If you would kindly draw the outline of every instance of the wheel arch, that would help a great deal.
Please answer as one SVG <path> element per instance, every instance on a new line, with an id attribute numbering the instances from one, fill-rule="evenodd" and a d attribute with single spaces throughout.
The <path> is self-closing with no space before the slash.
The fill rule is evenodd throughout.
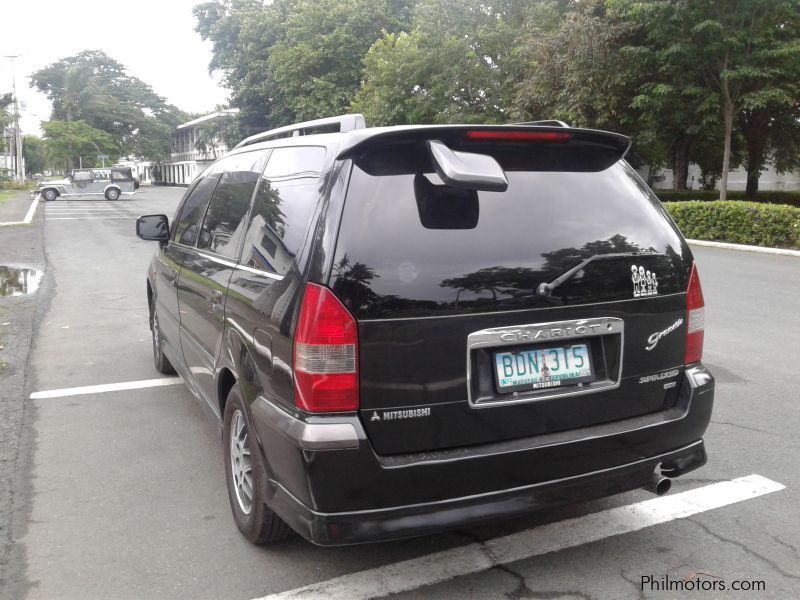
<path id="1" fill-rule="evenodd" d="M 261 380 L 258 374 L 257 362 L 253 354 L 252 339 L 247 340 L 243 332 L 226 324 L 223 334 L 222 343 L 216 368 L 216 381 L 217 399 L 220 415 L 224 415 L 225 403 L 228 393 L 233 385 L 239 383 L 242 396 L 249 413 L 250 407 L 263 390 Z"/>
<path id="2" fill-rule="evenodd" d="M 146 291 L 148 303 L 149 310 L 152 312 L 154 304 L 154 297 L 151 283 L 148 277 L 146 281 Z"/>
<path id="3" fill-rule="evenodd" d="M 217 400 L 221 419 L 224 414 L 226 401 L 229 393 L 232 388 L 238 381 L 232 370 L 228 367 L 222 367 L 218 374 L 217 381 Z"/>

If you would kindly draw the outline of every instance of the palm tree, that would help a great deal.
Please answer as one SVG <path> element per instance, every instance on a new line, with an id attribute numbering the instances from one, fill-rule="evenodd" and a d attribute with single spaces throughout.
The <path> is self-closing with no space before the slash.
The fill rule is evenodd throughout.
<path id="1" fill-rule="evenodd" d="M 91 113 L 106 112 L 110 109 L 114 101 L 91 71 L 90 66 L 83 64 L 69 66 L 65 76 L 64 91 L 56 109 L 63 114 L 63 119 L 69 122 L 81 119 Z"/>
<path id="2" fill-rule="evenodd" d="M 217 143 L 214 135 L 209 129 L 201 129 L 196 130 L 197 138 L 195 142 L 195 149 L 203 155 L 203 159 L 207 159 L 210 152 L 212 161 L 217 159 L 216 152 Z"/>

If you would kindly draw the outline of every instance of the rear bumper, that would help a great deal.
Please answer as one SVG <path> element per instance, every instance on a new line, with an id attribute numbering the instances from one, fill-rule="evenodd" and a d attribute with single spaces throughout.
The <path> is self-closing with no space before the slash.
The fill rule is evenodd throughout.
<path id="1" fill-rule="evenodd" d="M 350 544 L 423 535 L 485 521 L 522 515 L 544 508 L 608 496 L 645 486 L 655 470 L 673 478 L 704 465 L 707 459 L 702 436 L 708 424 L 713 403 L 714 379 L 701 364 L 687 367 L 678 405 L 660 413 L 575 431 L 476 447 L 416 455 L 385 457 L 374 454 L 357 416 L 314 417 L 291 414 L 261 398 L 251 406 L 270 475 L 268 505 L 292 527 L 312 542 L 322 545 Z"/>
<path id="2" fill-rule="evenodd" d="M 702 466 L 707 461 L 704 445 L 702 439 L 684 448 L 637 462 L 573 477 L 530 485 L 525 487 L 435 502 L 373 510 L 335 513 L 327 513 L 311 510 L 281 486 L 275 484 L 271 507 L 287 521 L 291 527 L 313 542 L 320 545 L 337 545 L 396 539 L 438 532 L 492 520 L 509 518 L 556 506 L 601 498 L 643 487 L 649 482 L 653 472 L 660 464 L 674 476 Z"/>

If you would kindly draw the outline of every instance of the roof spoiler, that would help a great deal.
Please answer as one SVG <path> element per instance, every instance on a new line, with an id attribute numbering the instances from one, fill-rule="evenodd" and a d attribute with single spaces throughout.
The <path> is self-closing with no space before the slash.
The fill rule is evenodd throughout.
<path id="1" fill-rule="evenodd" d="M 419 143 L 422 147 L 432 140 L 440 141 L 452 150 L 468 152 L 483 153 L 487 146 L 516 145 L 556 145 L 565 149 L 573 148 L 584 153 L 594 150 L 600 151 L 615 162 L 623 158 L 631 146 L 630 138 L 620 134 L 598 130 L 565 127 L 561 124 L 543 125 L 514 124 L 510 125 L 446 125 L 414 126 L 367 129 L 352 132 L 343 143 L 338 154 L 339 159 L 351 157 L 365 150 L 384 145 L 400 143 Z"/>

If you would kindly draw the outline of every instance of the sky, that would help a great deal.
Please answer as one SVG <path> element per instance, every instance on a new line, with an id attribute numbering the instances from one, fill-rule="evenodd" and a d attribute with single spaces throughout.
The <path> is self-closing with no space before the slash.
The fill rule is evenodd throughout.
<path id="1" fill-rule="evenodd" d="M 20 101 L 21 127 L 23 134 L 40 134 L 39 123 L 49 119 L 51 107 L 45 96 L 30 87 L 30 74 L 51 63 L 84 50 L 102 50 L 127 67 L 129 73 L 151 85 L 154 91 L 182 110 L 189 112 L 210 112 L 219 104 L 226 104 L 228 92 L 208 72 L 212 44 L 204 42 L 194 30 L 195 23 L 191 8 L 204 0 L 137 0 L 130 2 L 115 0 L 0 0 L 0 12 L 2 23 L 0 30 L 0 94 L 10 92 L 12 87 L 11 62 L 3 56 L 19 55 L 15 62 L 17 92 Z"/>

